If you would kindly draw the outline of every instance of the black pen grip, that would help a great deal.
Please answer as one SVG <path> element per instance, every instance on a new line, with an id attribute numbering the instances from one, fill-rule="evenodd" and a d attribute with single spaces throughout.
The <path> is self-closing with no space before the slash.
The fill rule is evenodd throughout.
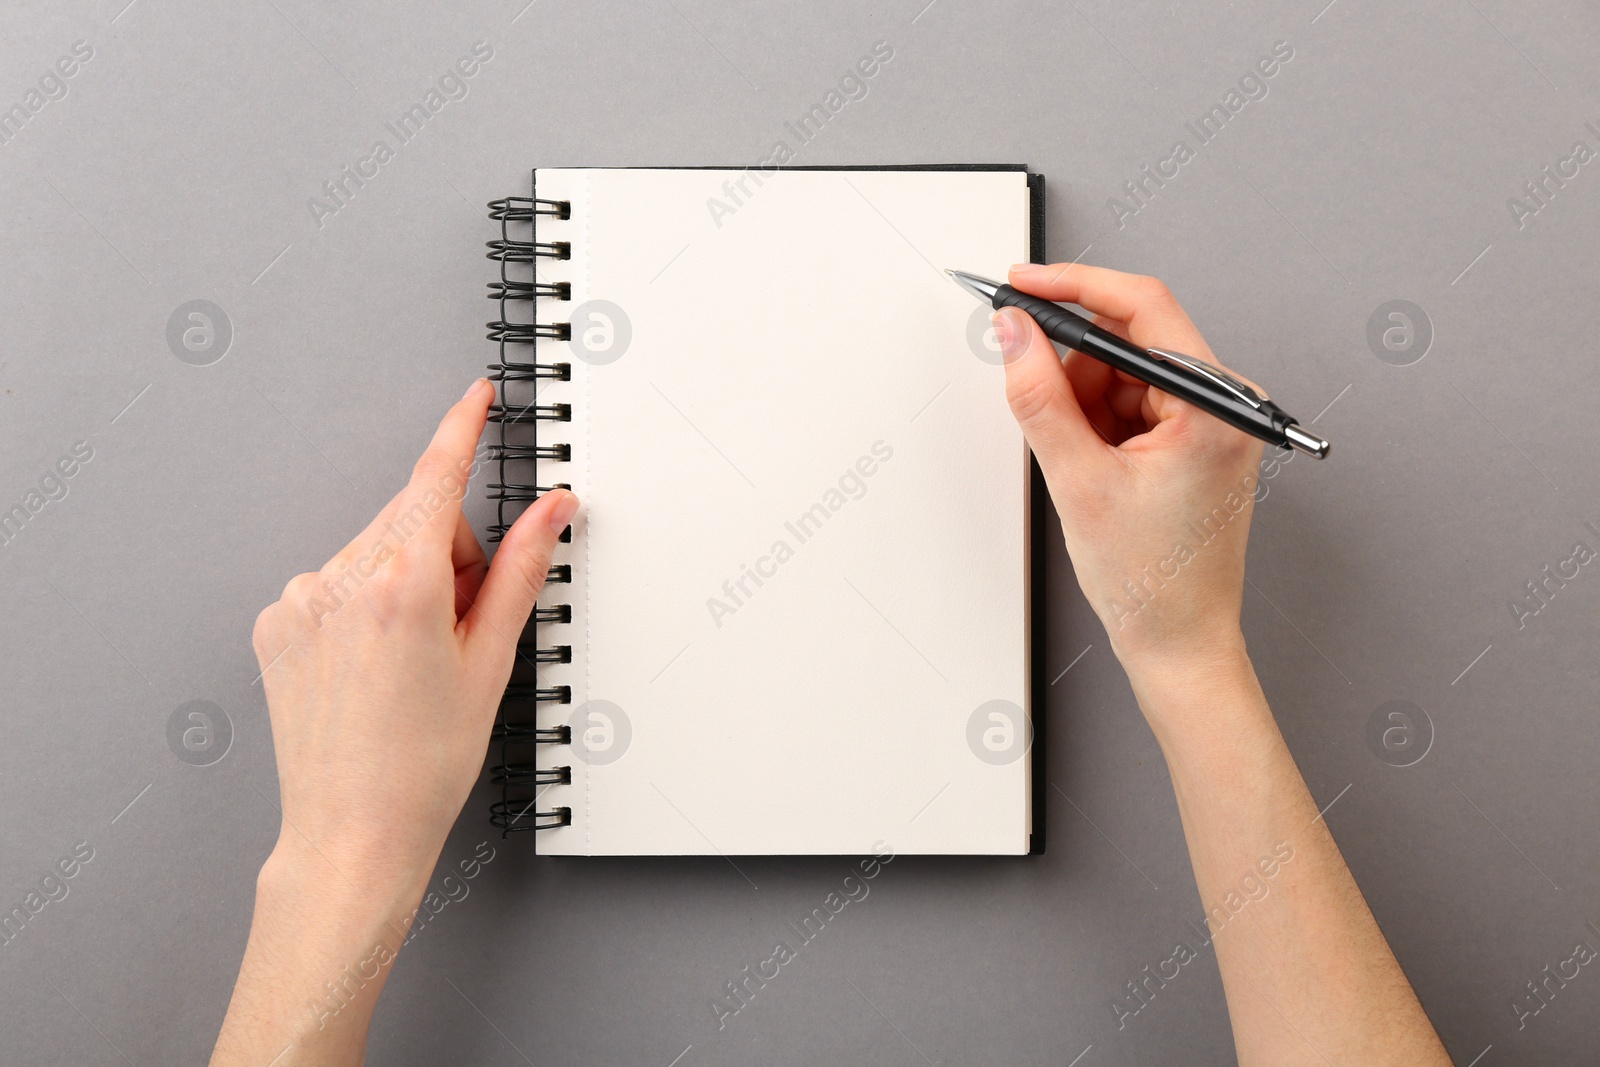
<path id="1" fill-rule="evenodd" d="M 1085 335 L 1095 328 L 1090 321 L 1054 302 L 1025 293 L 1006 284 L 999 287 L 992 298 L 995 310 L 1007 306 L 1014 306 L 1034 317 L 1045 334 L 1053 340 L 1070 348 L 1078 349 Z"/>
<path id="2" fill-rule="evenodd" d="M 1097 326 L 1089 320 L 1049 300 L 1027 294 L 1008 285 L 1000 285 L 991 301 L 996 309 L 1012 305 L 1032 316 L 1050 340 L 1084 353 L 1153 386 L 1185 400 L 1245 432 L 1279 446 L 1285 443 L 1285 426 L 1292 420 L 1271 401 L 1263 401 L 1259 409 L 1242 402 L 1218 401 L 1215 390 L 1182 366 L 1151 359 L 1146 350 Z"/>

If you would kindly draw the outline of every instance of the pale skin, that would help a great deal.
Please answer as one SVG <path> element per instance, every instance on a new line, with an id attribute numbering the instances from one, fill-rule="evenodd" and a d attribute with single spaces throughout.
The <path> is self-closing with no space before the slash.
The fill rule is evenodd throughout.
<path id="1" fill-rule="evenodd" d="M 1292 759 L 1257 680 L 1240 629 L 1245 547 L 1262 444 L 1186 404 L 1073 351 L 1063 362 L 1031 317 L 1009 308 L 995 316 L 1006 367 L 1008 400 L 1044 472 L 1080 586 L 1102 621 L 1169 767 L 1202 903 L 1225 908 L 1214 939 L 1240 1065 L 1447 1065 L 1451 1062 L 1389 948 Z M 1083 265 L 1014 267 L 1009 281 L 1024 291 L 1091 310 L 1100 324 L 1141 345 L 1175 350 L 1216 363 L 1215 357 L 1178 302 L 1161 282 Z M 1123 581 L 1139 581 L 1148 565 L 1173 558 L 1175 545 L 1197 541 L 1188 525 L 1238 503 L 1241 511 L 1164 586 L 1147 583 L 1142 605 L 1130 599 Z M 1258 865 L 1282 843 L 1293 852 L 1269 879 Z M 1269 889 L 1234 913 L 1246 877 Z"/>
<path id="2" fill-rule="evenodd" d="M 1191 407 L 1073 352 L 1064 362 L 1027 315 L 1009 308 L 996 316 L 1011 407 L 1045 475 L 1080 586 L 1102 621 L 1168 764 L 1203 904 L 1213 916 L 1215 946 L 1241 1065 L 1362 1064 L 1448 1065 L 1449 1059 L 1365 903 L 1289 753 L 1253 672 L 1240 628 L 1244 557 L 1261 445 Z M 242 966 L 211 1062 L 216 1065 L 361 1064 L 372 1013 L 445 840 L 482 766 L 498 701 L 558 536 L 579 507 L 569 491 L 548 493 L 513 524 L 491 567 L 460 512 L 464 481 L 494 390 L 481 380 L 449 411 L 406 488 L 321 572 L 298 576 L 257 620 L 253 645 L 262 666 L 279 770 L 284 824 L 258 879 L 255 913 Z M 1082 265 L 1014 267 L 1011 284 L 1036 295 L 1080 305 L 1133 341 L 1216 360 L 1181 307 L 1157 280 Z M 1218 535 L 1157 585 L 1145 571 L 1171 559 L 1187 528 L 1222 505 L 1230 516 Z M 342 981 L 355 993 L 331 1001 L 326 983 Z"/>

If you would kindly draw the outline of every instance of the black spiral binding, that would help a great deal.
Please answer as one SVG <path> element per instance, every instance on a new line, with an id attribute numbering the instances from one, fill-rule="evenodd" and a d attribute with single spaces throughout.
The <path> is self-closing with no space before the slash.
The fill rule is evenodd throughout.
<path id="1" fill-rule="evenodd" d="M 538 428 L 541 423 L 571 421 L 571 405 L 538 403 L 538 390 L 543 381 L 570 381 L 570 363 L 539 361 L 538 341 L 570 339 L 570 323 L 538 321 L 541 300 L 571 301 L 570 283 L 538 281 L 534 265 L 541 259 L 569 260 L 570 243 L 538 241 L 538 218 L 570 219 L 570 202 L 537 199 L 535 187 L 529 197 L 509 197 L 489 202 L 490 218 L 501 222 L 501 238 L 488 242 L 488 257 L 500 263 L 500 279 L 489 284 L 489 299 L 498 301 L 499 318 L 486 324 L 489 339 L 499 344 L 499 361 L 490 365 L 490 378 L 497 383 L 498 402 L 490 407 L 489 419 L 498 428 L 487 457 L 497 466 L 498 480 L 488 486 L 490 498 L 496 502 L 496 522 L 488 528 L 489 540 L 499 542 L 521 510 L 541 495 L 565 484 L 539 485 L 537 464 L 570 462 L 571 444 L 540 442 Z M 539 727 L 535 713 L 543 703 L 570 704 L 571 687 L 541 685 L 536 676 L 540 664 L 571 663 L 572 647 L 564 644 L 541 648 L 535 640 L 519 643 L 516 668 L 503 696 L 494 735 L 501 761 L 491 768 L 491 781 L 500 787 L 501 799 L 491 805 L 491 823 L 504 833 L 570 825 L 573 817 L 569 807 L 536 810 L 537 797 L 544 786 L 571 783 L 571 765 L 540 769 L 534 756 L 540 745 L 571 745 L 571 726 Z M 570 604 L 535 608 L 530 624 L 570 624 Z M 552 566 L 546 584 L 572 583 L 571 564 Z M 513 317 L 512 306 L 527 307 L 526 321 Z M 570 528 L 562 533 L 561 542 L 571 542 Z M 509 346 L 526 346 L 526 356 Z"/>

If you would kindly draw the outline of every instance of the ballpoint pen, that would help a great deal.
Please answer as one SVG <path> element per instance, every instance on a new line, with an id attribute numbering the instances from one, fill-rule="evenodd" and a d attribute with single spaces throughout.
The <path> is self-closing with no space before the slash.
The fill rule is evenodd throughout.
<path id="1" fill-rule="evenodd" d="M 1260 391 L 1221 368 L 1188 355 L 1156 348 L 1146 349 L 1116 336 L 1059 304 L 1021 292 L 1008 285 L 956 270 L 945 270 L 958 285 L 997 310 L 1012 305 L 1031 315 L 1049 339 L 1099 360 L 1169 394 L 1180 397 L 1221 420 L 1268 443 L 1297 450 L 1320 459 L 1327 456 L 1331 444 L 1301 429 L 1297 422 Z"/>

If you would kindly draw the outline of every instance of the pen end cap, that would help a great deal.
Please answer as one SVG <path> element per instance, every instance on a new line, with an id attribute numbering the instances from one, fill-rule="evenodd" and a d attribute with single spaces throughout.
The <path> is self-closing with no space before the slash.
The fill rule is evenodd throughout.
<path id="1" fill-rule="evenodd" d="M 1314 457 L 1320 460 L 1326 458 L 1331 449 L 1330 443 L 1312 434 L 1305 432 L 1296 424 L 1290 423 L 1284 431 L 1287 442 L 1296 450 Z"/>

